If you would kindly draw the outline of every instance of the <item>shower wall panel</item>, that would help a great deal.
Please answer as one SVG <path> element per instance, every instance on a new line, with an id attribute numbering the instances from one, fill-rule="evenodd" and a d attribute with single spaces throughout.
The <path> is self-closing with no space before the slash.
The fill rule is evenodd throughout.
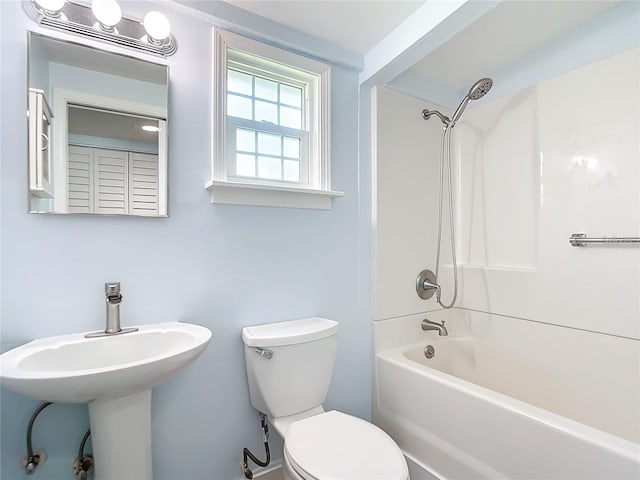
<path id="1" fill-rule="evenodd" d="M 454 129 L 454 184 L 460 288 L 459 307 L 615 335 L 640 339 L 640 248 L 632 246 L 595 246 L 580 248 L 569 246 L 569 235 L 582 232 L 595 236 L 640 236 L 640 49 L 636 48 L 544 81 L 524 90 L 498 98 L 488 97 L 478 105 L 471 105 Z M 421 269 L 435 267 L 439 150 L 441 123 L 433 118 L 426 122 L 419 116 L 422 108 L 434 108 L 423 101 L 382 88 L 377 92 L 375 189 L 375 320 L 379 320 L 435 310 L 435 300 L 421 301 L 415 293 L 415 277 Z M 451 270 L 447 235 L 443 236 L 444 266 L 442 270 L 443 299 L 449 301 Z"/>

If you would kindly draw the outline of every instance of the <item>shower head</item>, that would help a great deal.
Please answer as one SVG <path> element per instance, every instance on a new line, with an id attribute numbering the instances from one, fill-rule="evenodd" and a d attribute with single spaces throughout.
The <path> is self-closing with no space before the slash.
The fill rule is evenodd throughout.
<path id="1" fill-rule="evenodd" d="M 453 127 L 455 123 L 459 120 L 468 103 L 472 100 L 478 100 L 487 94 L 493 85 L 493 80 L 489 78 L 482 78 L 472 85 L 468 93 L 462 101 L 451 118 L 450 127 Z"/>
<path id="2" fill-rule="evenodd" d="M 493 80 L 489 78 L 483 78 L 474 83 L 471 87 L 467 96 L 472 100 L 476 100 L 486 95 L 492 87 L 493 83 Z"/>

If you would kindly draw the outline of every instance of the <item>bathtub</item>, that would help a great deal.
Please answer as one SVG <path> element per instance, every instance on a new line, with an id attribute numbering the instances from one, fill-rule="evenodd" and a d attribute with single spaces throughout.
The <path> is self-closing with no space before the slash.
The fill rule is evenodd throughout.
<path id="1" fill-rule="evenodd" d="M 640 341 L 511 318 L 455 309 L 373 323 L 376 349 L 373 409 L 373 421 L 393 437 L 413 464 L 412 480 L 433 479 L 533 479 L 537 480 L 594 479 L 640 480 Z M 419 328 L 423 318 L 438 321 L 446 318 L 449 336 L 439 337 L 435 331 L 424 332 Z M 435 355 L 429 359 L 423 353 L 428 344 L 434 348 Z"/>

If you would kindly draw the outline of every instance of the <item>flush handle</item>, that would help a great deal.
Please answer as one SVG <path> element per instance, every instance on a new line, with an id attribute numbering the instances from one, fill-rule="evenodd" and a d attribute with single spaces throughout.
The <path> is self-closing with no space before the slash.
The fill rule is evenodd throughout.
<path id="1" fill-rule="evenodd" d="M 272 358 L 274 353 L 272 350 L 256 347 L 252 350 L 261 356 L 267 359 L 271 359 Z"/>

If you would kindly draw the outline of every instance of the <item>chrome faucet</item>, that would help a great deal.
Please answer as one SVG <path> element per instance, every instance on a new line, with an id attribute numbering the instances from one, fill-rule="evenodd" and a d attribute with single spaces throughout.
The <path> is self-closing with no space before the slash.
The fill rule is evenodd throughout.
<path id="1" fill-rule="evenodd" d="M 120 324 L 120 305 L 123 298 L 120 289 L 120 282 L 105 283 L 106 305 L 106 326 L 105 333 L 110 334 L 114 334 L 119 332 L 122 330 Z"/>
<path id="2" fill-rule="evenodd" d="M 444 320 L 440 323 L 435 322 L 425 319 L 422 322 L 421 327 L 423 331 L 427 331 L 434 330 L 438 331 L 438 336 L 447 336 L 448 332 L 445 326 Z"/>
<path id="3" fill-rule="evenodd" d="M 106 308 L 106 327 L 104 331 L 94 332 L 86 334 L 85 337 L 89 338 L 115 335 L 133 332 L 138 330 L 138 328 L 130 328 L 122 329 L 120 323 L 120 305 L 123 299 L 120 289 L 120 282 L 105 282 Z"/>

